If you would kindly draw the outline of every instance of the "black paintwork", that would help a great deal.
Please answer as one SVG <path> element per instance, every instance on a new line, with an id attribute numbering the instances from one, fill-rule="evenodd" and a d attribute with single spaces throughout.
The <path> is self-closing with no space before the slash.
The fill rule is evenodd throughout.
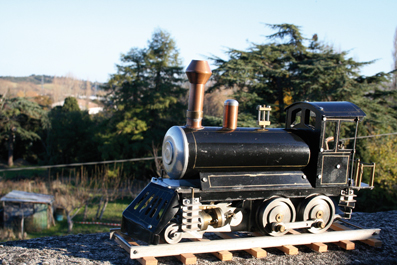
<path id="1" fill-rule="evenodd" d="M 179 209 L 178 195 L 174 190 L 164 186 L 165 185 L 158 185 L 152 182 L 151 181 L 123 212 L 121 231 L 126 233 L 136 239 L 142 240 L 151 244 L 158 244 L 160 239 L 160 234 L 166 225 L 174 216 Z"/>
<path id="2" fill-rule="evenodd" d="M 361 119 L 367 115 L 359 108 L 359 107 L 352 103 L 348 102 L 299 102 L 292 104 L 285 109 L 287 113 L 286 124 L 287 129 L 291 128 L 292 121 L 291 120 L 293 111 L 297 109 L 311 110 L 315 113 L 318 121 L 325 117 L 326 118 L 338 118 L 343 119 L 350 118 L 354 118 L 359 117 L 357 118 Z M 303 116 L 303 121 L 308 119 Z M 317 125 L 316 128 L 320 128 Z"/>
<path id="3" fill-rule="evenodd" d="M 201 188 L 203 191 L 210 190 L 228 190 L 232 189 L 236 190 L 247 189 L 255 189 L 296 188 L 311 188 L 311 185 L 302 171 L 288 171 L 284 172 L 270 171 L 265 172 L 224 172 L 204 173 L 200 173 L 201 184 Z"/>
<path id="4" fill-rule="evenodd" d="M 188 145 L 189 159 L 186 173 L 182 180 L 155 179 L 146 187 L 123 213 L 122 230 L 134 238 L 153 244 L 159 243 L 161 232 L 177 214 L 184 199 L 191 199 L 193 193 L 203 204 L 228 202 L 243 212 L 243 222 L 232 229 L 236 231 L 242 230 L 255 231 L 262 229 L 258 226 L 258 211 L 265 200 L 275 196 L 290 198 L 297 209 L 305 197 L 315 194 L 320 194 L 330 197 L 337 206 L 341 191 L 349 187 L 348 179 L 351 173 L 354 150 L 347 150 L 337 147 L 333 150 L 324 150 L 326 119 L 337 121 L 335 143 L 339 142 L 339 129 L 341 120 L 358 123 L 366 114 L 355 105 L 348 102 L 301 102 L 293 104 L 286 108 L 287 116 L 285 129 L 276 129 L 262 130 L 251 128 L 238 128 L 234 131 L 223 131 L 216 126 L 193 131 L 185 128 Z M 148 203 L 148 199 L 153 195 L 155 199 Z"/>
<path id="5" fill-rule="evenodd" d="M 266 171 L 294 171 L 302 169 L 308 164 L 310 156 L 310 150 L 308 146 L 300 137 L 295 134 L 282 129 L 259 130 L 255 128 L 238 128 L 233 131 L 226 132 L 217 127 L 207 127 L 203 129 L 196 131 L 185 129 L 187 139 L 189 146 L 189 160 L 187 170 L 184 179 L 197 178 L 200 172 L 217 172 Z"/>

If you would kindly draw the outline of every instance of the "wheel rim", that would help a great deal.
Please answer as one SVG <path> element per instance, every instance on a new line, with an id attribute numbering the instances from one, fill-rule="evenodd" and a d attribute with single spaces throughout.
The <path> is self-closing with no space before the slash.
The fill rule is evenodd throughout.
<path id="1" fill-rule="evenodd" d="M 300 211 L 301 218 L 303 221 L 312 220 L 318 220 L 312 227 L 307 229 L 310 233 L 321 233 L 325 231 L 332 225 L 335 215 L 335 211 L 334 204 L 330 198 L 326 196 L 320 195 L 321 196 L 316 196 L 305 199 L 303 203 L 300 208 L 303 211 Z"/>
<path id="2" fill-rule="evenodd" d="M 179 227 L 174 223 L 172 224 L 170 224 L 164 231 L 164 239 L 167 243 L 171 244 L 175 244 L 179 242 L 182 238 L 182 233 L 179 233 L 178 231 Z"/>
<path id="3" fill-rule="evenodd" d="M 259 220 L 258 220 L 262 230 L 268 234 L 272 236 L 280 236 L 286 234 L 288 231 L 283 224 L 286 223 L 294 222 L 296 214 L 295 207 L 289 199 L 285 198 L 277 197 L 278 198 L 273 198 L 264 202 L 260 208 L 258 216 Z"/>

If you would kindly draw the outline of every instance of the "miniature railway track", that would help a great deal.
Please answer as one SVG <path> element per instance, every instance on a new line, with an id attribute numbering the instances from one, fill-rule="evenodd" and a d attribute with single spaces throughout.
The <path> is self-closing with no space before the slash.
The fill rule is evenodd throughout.
<path id="1" fill-rule="evenodd" d="M 181 242 L 176 245 L 165 244 L 153 245 L 140 245 L 131 238 L 120 232 L 120 229 L 112 229 L 109 237 L 120 244 L 130 255 L 130 259 L 136 259 L 142 264 L 151 265 L 157 264 L 156 257 L 175 256 L 184 264 L 196 264 L 198 258 L 193 254 L 207 253 L 211 253 L 222 261 L 232 260 L 233 254 L 229 251 L 245 251 L 257 258 L 263 258 L 267 256 L 267 251 L 263 248 L 276 248 L 288 255 L 294 255 L 298 254 L 298 249 L 294 246 L 304 245 L 317 252 L 325 252 L 329 249 L 327 243 L 335 244 L 346 250 L 351 250 L 355 248 L 355 243 L 351 241 L 360 241 L 374 247 L 379 247 L 383 244 L 378 238 L 381 229 L 363 229 L 345 222 L 355 228 L 347 227 L 339 223 L 334 223 L 329 231 L 319 234 L 300 233 L 300 232 L 293 230 L 286 235 L 279 237 L 274 237 L 268 236 L 258 233 L 248 233 L 246 238 L 234 233 L 214 233 L 222 239 L 194 239 L 188 242 Z"/>

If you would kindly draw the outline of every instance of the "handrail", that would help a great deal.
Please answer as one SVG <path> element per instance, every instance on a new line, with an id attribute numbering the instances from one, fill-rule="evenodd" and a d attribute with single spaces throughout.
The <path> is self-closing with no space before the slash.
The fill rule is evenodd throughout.
<path id="1" fill-rule="evenodd" d="M 374 187 L 374 181 L 375 175 L 376 163 L 364 163 L 359 160 L 361 159 L 357 159 L 355 162 L 355 170 L 354 187 L 359 189 L 362 188 L 363 188 L 361 184 L 364 171 L 364 168 L 371 168 L 371 173 L 370 180 L 368 184 L 368 187 L 364 187 L 367 188 L 373 189 Z"/>

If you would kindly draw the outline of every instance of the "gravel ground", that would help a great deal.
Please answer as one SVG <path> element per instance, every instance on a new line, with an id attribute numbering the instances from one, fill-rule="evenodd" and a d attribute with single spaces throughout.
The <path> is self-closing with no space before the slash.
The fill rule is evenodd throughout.
<path id="1" fill-rule="evenodd" d="M 322 253 L 315 252 L 303 246 L 299 246 L 299 254 L 291 256 L 286 255 L 277 249 L 267 249 L 268 253 L 267 258 L 257 259 L 242 251 L 233 252 L 233 261 L 221 262 L 210 254 L 198 254 L 198 264 L 262 264 L 335 264 L 397 264 L 397 211 L 374 213 L 354 213 L 351 222 L 360 226 L 370 228 L 382 228 L 380 238 L 384 245 L 380 248 L 375 248 L 356 241 L 356 250 L 346 251 L 332 244 L 328 244 L 328 252 Z M 4 242 L 0 247 L 0 264 L 39 264 L 43 265 L 58 264 L 140 264 L 135 260 L 130 260 L 125 250 L 120 247 L 113 241 L 109 239 L 109 232 L 89 235 L 73 235 L 61 237 L 47 237 L 29 240 Z M 181 264 L 175 257 L 158 258 L 159 264 Z"/>

